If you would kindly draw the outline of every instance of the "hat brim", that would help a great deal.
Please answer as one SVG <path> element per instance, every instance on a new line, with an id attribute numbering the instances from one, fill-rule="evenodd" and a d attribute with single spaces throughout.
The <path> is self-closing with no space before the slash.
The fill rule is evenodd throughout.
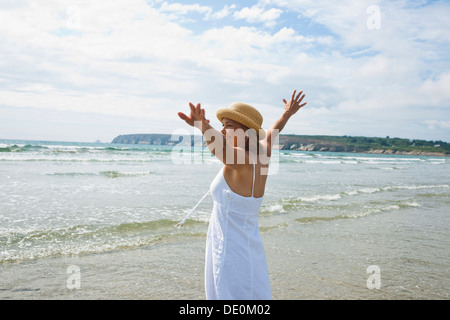
<path id="1" fill-rule="evenodd" d="M 247 127 L 255 130 L 259 140 L 264 139 L 266 135 L 266 134 L 263 128 L 254 121 L 251 119 L 240 113 L 235 111 L 228 108 L 221 108 L 217 110 L 216 115 L 219 121 L 220 121 L 221 123 L 223 118 L 227 118 L 235 121 L 238 122 Z"/>

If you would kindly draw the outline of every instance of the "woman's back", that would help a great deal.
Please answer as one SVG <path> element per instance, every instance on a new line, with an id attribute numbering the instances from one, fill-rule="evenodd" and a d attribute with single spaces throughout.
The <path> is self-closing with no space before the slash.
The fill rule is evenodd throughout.
<path id="1" fill-rule="evenodd" d="M 247 197 L 252 197 L 259 198 L 264 196 L 265 187 L 267 179 L 267 174 L 261 174 L 267 170 L 268 166 L 260 163 L 255 164 L 255 172 L 253 173 L 253 168 L 254 168 L 252 164 L 242 164 L 238 170 L 229 167 L 225 165 L 223 171 L 224 178 L 226 182 L 232 191 L 242 196 Z M 253 175 L 254 173 L 254 185 L 253 182 Z M 253 196 L 252 193 L 252 184 L 253 186 Z"/>

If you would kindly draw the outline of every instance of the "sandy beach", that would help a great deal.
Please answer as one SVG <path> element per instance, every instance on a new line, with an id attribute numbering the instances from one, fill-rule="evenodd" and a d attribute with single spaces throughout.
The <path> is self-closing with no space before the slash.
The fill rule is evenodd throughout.
<path id="1" fill-rule="evenodd" d="M 18 146 L 22 152 L 3 152 L 0 156 L 2 163 L 0 171 L 0 242 L 0 299 L 95 299 L 205 300 L 203 276 L 205 242 L 212 199 L 206 199 L 181 230 L 173 228 L 199 200 L 220 168 L 220 164 L 199 154 L 202 164 L 175 165 L 170 150 L 159 146 L 137 146 L 70 143 L 27 142 Z M 449 159 L 440 157 L 284 151 L 279 154 L 277 172 L 270 176 L 259 218 L 260 230 L 265 248 L 274 300 L 321 299 L 448 299 L 450 257 L 448 253 L 449 235 L 450 178 Z"/>

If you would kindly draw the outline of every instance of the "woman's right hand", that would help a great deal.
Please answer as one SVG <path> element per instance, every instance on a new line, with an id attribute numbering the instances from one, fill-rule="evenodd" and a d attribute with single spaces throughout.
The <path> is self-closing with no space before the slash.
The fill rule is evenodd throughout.
<path id="1" fill-rule="evenodd" d="M 181 112 L 178 112 L 178 116 L 183 120 L 189 125 L 192 126 L 196 125 L 197 128 L 196 122 L 200 122 L 202 124 L 202 128 L 198 128 L 203 132 L 203 128 L 207 126 L 207 124 L 208 126 L 210 121 L 205 118 L 205 110 L 201 108 L 201 106 L 199 102 L 196 107 L 193 103 L 189 103 L 190 109 L 191 111 L 189 116 Z"/>

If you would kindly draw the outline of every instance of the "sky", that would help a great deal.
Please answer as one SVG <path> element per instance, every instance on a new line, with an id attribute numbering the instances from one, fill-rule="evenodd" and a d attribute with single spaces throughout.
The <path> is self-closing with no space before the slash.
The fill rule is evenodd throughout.
<path id="1" fill-rule="evenodd" d="M 280 117 L 284 109 L 282 99 L 289 99 L 294 89 L 305 91 L 307 105 L 291 118 L 282 133 L 289 134 L 368 136 L 450 141 L 450 1 L 390 0 L 256 0 L 252 1 L 116 0 L 101 1 L 83 0 L 0 0 L 0 139 L 16 139 L 93 142 L 98 139 L 107 143 L 120 134 L 147 133 L 174 133 L 180 130 L 197 133 L 178 118 L 177 112 L 189 112 L 189 102 L 201 104 L 214 127 L 222 128 L 215 115 L 217 109 L 238 101 L 254 105 L 264 117 L 263 127 L 267 129 Z"/>

